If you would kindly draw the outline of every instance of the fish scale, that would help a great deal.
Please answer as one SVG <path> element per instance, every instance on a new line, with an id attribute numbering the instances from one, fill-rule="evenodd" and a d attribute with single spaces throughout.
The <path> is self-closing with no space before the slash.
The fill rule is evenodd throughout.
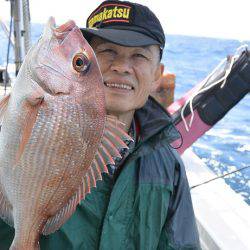
<path id="1" fill-rule="evenodd" d="M 52 154 L 61 155 L 58 151 L 63 150 L 62 143 L 63 142 L 68 146 L 67 138 L 64 137 L 65 134 L 68 134 L 62 128 L 57 130 L 53 128 L 57 124 L 62 124 L 65 122 L 59 121 L 55 121 L 54 123 L 50 123 L 51 127 L 47 131 L 49 132 L 48 136 L 49 140 L 47 142 L 41 141 L 40 142 L 42 146 L 50 145 L 50 147 L 54 149 L 54 152 L 50 152 L 50 153 L 43 157 L 42 157 L 44 165 L 40 167 L 36 168 L 42 170 L 38 173 L 33 172 L 33 176 L 30 176 L 30 180 L 34 180 L 37 175 L 43 180 L 46 176 L 53 176 L 55 166 L 60 166 L 62 165 L 66 167 L 63 171 L 65 171 L 68 167 L 71 171 L 67 172 L 69 176 L 74 174 L 76 177 L 78 173 L 73 173 L 74 166 L 70 165 L 70 161 L 74 160 L 70 156 L 67 163 L 63 165 L 62 158 L 55 158 Z M 72 182 L 68 183 L 64 179 L 66 187 L 61 189 L 57 188 L 58 196 L 62 197 L 66 194 L 68 189 L 72 189 Z M 27 154 L 24 153 L 25 158 L 30 162 L 35 162 L 37 159 L 30 159 L 29 161 L 30 156 L 28 152 L 32 151 L 27 144 Z M 33 131 L 36 132 L 32 135 L 31 140 L 32 142 L 32 137 L 36 138 L 40 134 L 40 130 L 36 130 L 36 126 Z M 41 123 L 45 124 L 44 119 L 38 117 L 37 124 Z M 58 113 L 61 114 L 69 113 L 66 110 L 59 110 Z M 60 120 L 64 117 L 62 116 L 56 116 L 53 111 L 52 114 Z M 84 150 L 81 146 L 81 142 L 77 147 L 82 148 L 82 153 L 85 154 Z M 54 189 L 49 192 L 44 192 L 49 194 L 50 193 L 54 194 Z M 28 165 L 24 164 L 24 169 L 28 169 Z M 39 182 L 35 185 L 40 186 L 44 186 Z M 47 183 L 54 181 L 50 179 L 47 179 Z M 40 144 L 36 145 L 37 149 L 40 149 Z M 75 152 L 75 158 L 77 159 L 77 152 Z M 82 162 L 77 164 L 84 165 L 84 163 Z M 74 140 L 74 144 L 76 143 L 76 139 L 72 138 Z M 50 189 L 50 185 L 47 184 L 48 189 Z M 29 183 L 25 185 L 32 185 L 32 183 Z M 63 119 L 67 120 L 66 115 Z M 47 115 L 43 118 L 45 118 L 49 115 Z M 55 133 L 59 131 L 61 133 Z M 31 141 L 31 145 L 35 145 L 32 143 Z M 40 197 L 37 194 L 36 197 Z M 53 160 L 56 161 L 54 164 Z M 40 128 L 43 130 L 43 127 Z M 42 156 L 41 151 L 40 154 Z M 23 160 L 26 161 L 26 159 Z M 60 177 L 63 178 L 63 176 Z M 46 163 L 47 160 L 47 165 Z"/>
<path id="2" fill-rule="evenodd" d="M 15 236 L 10 249 L 27 250 L 39 249 L 39 238 L 41 234 L 49 234 L 60 228 L 74 212 L 77 205 L 96 185 L 96 181 L 102 179 L 101 173 L 107 172 L 107 163 L 114 162 L 114 158 L 121 158 L 120 150 L 127 147 L 125 142 L 131 138 L 121 129 L 123 125 L 114 118 L 107 115 L 105 110 L 104 87 L 100 70 L 92 50 L 73 21 L 56 28 L 53 19 L 50 19 L 41 38 L 28 53 L 20 70 L 11 94 L 0 101 L 0 120 L 1 124 L 0 141 L 0 216 L 9 224 L 15 227 Z M 76 70 L 80 68 L 74 66 L 74 58 L 80 55 L 89 66 L 82 72 Z"/>

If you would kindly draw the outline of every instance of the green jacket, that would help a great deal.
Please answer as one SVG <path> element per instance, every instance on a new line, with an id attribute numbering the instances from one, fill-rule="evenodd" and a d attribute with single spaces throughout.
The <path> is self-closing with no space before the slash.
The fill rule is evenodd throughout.
<path id="1" fill-rule="evenodd" d="M 147 104 L 141 109 L 136 112 L 135 117 L 140 125 L 140 141 L 126 158 L 121 172 L 117 178 L 103 173 L 103 181 L 98 181 L 96 188 L 92 188 L 91 192 L 78 206 L 74 214 L 58 231 L 48 236 L 42 236 L 40 242 L 41 249 L 82 250 L 117 250 L 176 249 L 199 249 L 199 240 L 187 181 L 183 165 L 176 151 L 168 144 L 179 136 L 168 115 L 151 97 Z M 0 249 L 5 250 L 11 245 L 14 230 L 0 220 Z"/>

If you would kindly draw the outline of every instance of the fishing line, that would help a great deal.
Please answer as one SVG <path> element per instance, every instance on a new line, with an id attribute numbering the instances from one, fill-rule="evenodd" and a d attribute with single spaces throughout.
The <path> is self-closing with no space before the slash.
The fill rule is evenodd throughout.
<path id="1" fill-rule="evenodd" d="M 233 171 L 220 176 L 218 176 L 214 178 L 213 178 L 201 183 L 190 187 L 190 190 L 199 186 L 201 186 L 208 183 L 218 179 L 220 178 L 224 178 L 225 176 L 230 175 L 237 172 L 240 172 L 248 168 L 250 168 L 250 166 L 246 166 L 241 168 L 237 170 L 235 170 Z"/>

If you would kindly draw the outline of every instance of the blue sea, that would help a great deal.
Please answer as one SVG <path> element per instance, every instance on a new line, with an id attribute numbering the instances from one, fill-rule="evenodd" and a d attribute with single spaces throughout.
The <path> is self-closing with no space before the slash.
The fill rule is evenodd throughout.
<path id="1" fill-rule="evenodd" d="M 242 168 L 250 165 L 250 96 L 248 95 L 243 99 L 219 122 L 192 146 L 194 151 L 206 164 L 213 171 L 219 176 Z M 167 35 L 166 40 L 166 48 L 163 55 L 163 61 L 166 70 L 176 74 L 176 78 L 175 99 L 179 98 L 187 91 L 207 76 L 220 61 L 230 54 L 233 54 L 238 47 L 247 43 L 250 49 L 250 42 L 233 40 L 229 40 L 210 38 L 196 37 L 177 35 Z M 238 193 L 242 195 L 247 203 L 250 204 L 250 168 L 246 169 L 227 176 L 225 180 L 228 185 Z M 5 65 L 6 61 L 7 40 L 0 30 L 0 65 Z M 32 24 L 32 41 L 35 42 L 40 36 L 42 29 L 42 25 L 38 24 Z M 13 50 L 11 52 L 10 63 L 14 62 Z"/>
<path id="2" fill-rule="evenodd" d="M 219 176 L 238 170 L 245 167 L 250 166 L 250 96 L 248 94 L 233 108 L 210 130 L 193 144 L 193 150 L 204 162 L 212 170 Z M 176 35 L 170 35 L 166 37 L 166 49 L 163 56 L 163 61 L 167 70 L 177 75 L 176 81 L 175 98 L 180 98 L 186 92 L 207 76 L 227 55 L 234 54 L 236 49 L 246 43 L 250 47 L 250 42 L 233 40 L 216 39 L 212 38 L 192 37 Z M 227 176 L 224 178 L 227 184 L 231 186 L 234 190 L 242 195 L 247 203 L 250 204 L 250 167 L 246 169 Z"/>

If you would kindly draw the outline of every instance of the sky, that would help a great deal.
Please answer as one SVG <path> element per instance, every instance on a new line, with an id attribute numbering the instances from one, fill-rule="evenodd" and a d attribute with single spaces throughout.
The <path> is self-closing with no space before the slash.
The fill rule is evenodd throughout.
<path id="1" fill-rule="evenodd" d="M 134 2 L 140 3 L 146 5 L 157 15 L 161 22 L 166 34 L 178 34 L 194 36 L 213 37 L 217 38 L 236 39 L 241 41 L 250 40 L 250 23 L 249 19 L 250 11 L 250 0 L 170 0 L 143 0 L 139 1 L 135 0 Z M 88 15 L 103 1 L 97 0 L 30 0 L 31 21 L 35 23 L 45 23 L 48 19 L 49 16 L 54 16 L 58 25 L 70 19 L 75 20 L 79 27 L 84 27 Z M 10 2 L 5 0 L 0 0 L 0 18 L 3 20 L 9 20 L 9 8 Z"/>

